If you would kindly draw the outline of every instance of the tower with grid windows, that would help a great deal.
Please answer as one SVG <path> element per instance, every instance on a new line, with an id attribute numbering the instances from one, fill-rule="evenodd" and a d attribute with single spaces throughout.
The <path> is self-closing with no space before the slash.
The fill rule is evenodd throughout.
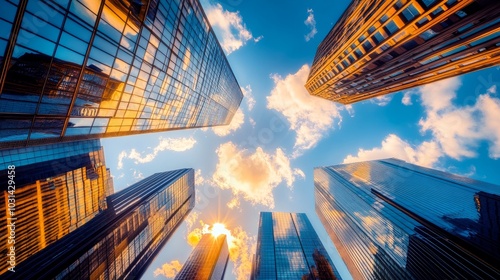
<path id="1" fill-rule="evenodd" d="M 217 236 L 210 234 L 204 234 L 194 250 L 191 254 L 186 262 L 182 267 L 175 279 L 180 280 L 188 279 L 209 280 L 220 280 L 224 279 L 225 272 L 229 257 L 229 252 L 226 235 L 222 234 Z"/>
<path id="2" fill-rule="evenodd" d="M 13 1 L 2 1 L 0 23 L 0 149 L 21 147 L 80 140 L 229 124 L 243 97 L 240 87 L 207 19 L 198 0 L 112 0 L 94 1 L 90 0 L 48 1 L 29 0 Z"/>
<path id="3" fill-rule="evenodd" d="M 332 280 L 341 278 L 312 225 L 305 213 L 261 212 L 260 215 L 258 237 L 256 253 L 254 258 L 251 279 L 281 279 L 285 280 L 290 279 L 299 279 L 310 280 L 308 279 Z"/>
<path id="4" fill-rule="evenodd" d="M 316 211 L 322 223 L 354 279 L 500 279 L 500 229 L 498 221 L 500 217 L 500 186 L 414 165 L 395 159 L 386 159 L 314 168 L 315 201 Z"/>
<path id="5" fill-rule="evenodd" d="M 313 95 L 344 104 L 348 104 L 402 90 L 495 65 L 500 63 L 500 2 L 495 0 L 366 0 L 354 0 L 346 10 L 333 28 L 318 47 L 306 85 L 307 90 Z"/>

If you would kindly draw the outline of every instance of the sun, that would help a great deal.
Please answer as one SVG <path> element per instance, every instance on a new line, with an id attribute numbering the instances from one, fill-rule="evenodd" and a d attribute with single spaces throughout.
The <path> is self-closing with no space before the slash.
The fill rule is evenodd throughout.
<path id="1" fill-rule="evenodd" d="M 216 237 L 222 234 L 226 234 L 227 237 L 229 235 L 229 231 L 225 226 L 225 225 L 221 223 L 214 223 L 211 229 L 211 234 L 215 237 Z"/>

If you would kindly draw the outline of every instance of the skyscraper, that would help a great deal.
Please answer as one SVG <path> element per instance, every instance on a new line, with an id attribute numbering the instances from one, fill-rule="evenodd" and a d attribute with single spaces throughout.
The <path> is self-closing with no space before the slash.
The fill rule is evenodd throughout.
<path id="1" fill-rule="evenodd" d="M 316 207 L 317 213 L 354 279 L 500 279 L 500 246 L 498 221 L 500 217 L 500 186 L 410 164 L 394 159 L 386 159 L 316 168 L 314 172 Z"/>
<path id="2" fill-rule="evenodd" d="M 105 164 L 103 152 L 99 140 L 87 140 L 79 142 L 62 143 L 33 147 L 8 150 L 0 150 L 0 166 L 5 169 L 0 171 L 0 181 L 3 200 L 0 206 L 0 212 L 3 216 L 0 220 L 0 249 L 4 257 L 10 251 L 10 247 L 15 245 L 15 263 L 19 264 L 29 257 L 85 224 L 107 208 L 106 197 L 113 193 L 112 179 Z M 10 264 L 4 261 L 0 263 L 0 274 L 6 272 Z M 11 236 L 10 221 L 14 221 L 14 236 Z M 8 166 L 16 166 L 10 170 Z"/>
<path id="3" fill-rule="evenodd" d="M 42 144 L 180 129 L 228 124 L 239 106 L 243 96 L 239 86 L 198 0 L 148 0 L 126 1 L 111 0 L 95 1 L 90 0 L 52 1 L 27 0 L 23 1 L 6 1 L 2 4 L 0 40 L 0 148 L 12 148 Z"/>
<path id="4" fill-rule="evenodd" d="M 195 202 L 194 185 L 194 171 L 190 169 L 179 170 L 157 173 L 119 192 L 107 197 L 107 208 L 87 223 L 16 266 L 16 273 L 6 272 L 3 276 L 9 279 L 138 279 L 143 273 L 156 255 L 193 207 Z"/>
<path id="5" fill-rule="evenodd" d="M 341 279 L 337 271 L 305 213 L 260 212 L 260 216 L 257 249 L 252 271 L 252 279 Z"/>
<path id="6" fill-rule="evenodd" d="M 450 0 L 446 1 L 428 0 L 354 0 L 318 47 L 306 86 L 310 94 L 341 103 L 347 104 L 429 83 L 438 80 L 495 65 L 500 63 L 500 2 L 495 0 Z"/>
<path id="7" fill-rule="evenodd" d="M 191 254 L 188 259 L 179 272 L 175 279 L 181 280 L 188 279 L 207 280 L 211 279 L 216 280 L 216 279 L 221 280 L 224 278 L 225 271 L 229 257 L 229 252 L 225 234 L 221 234 L 217 236 L 210 234 L 204 234 L 194 250 Z"/>

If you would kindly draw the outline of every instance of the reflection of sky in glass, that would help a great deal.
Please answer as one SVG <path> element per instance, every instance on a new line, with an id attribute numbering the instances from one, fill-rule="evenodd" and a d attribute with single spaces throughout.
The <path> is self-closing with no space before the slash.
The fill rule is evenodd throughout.
<path id="1" fill-rule="evenodd" d="M 124 2 L 108 0 L 101 4 L 97 1 L 86 0 L 81 2 L 73 1 L 69 4 L 69 14 L 65 15 L 65 7 L 55 3 L 50 5 L 29 0 L 12 56 L 6 57 L 12 67 L 7 74 L 5 86 L 0 97 L 0 113 L 12 113 L 24 115 L 27 120 L 12 122 L 8 130 L 0 130 L 0 141 L 11 141 L 13 135 L 19 140 L 49 137 L 67 136 L 82 137 L 138 133 L 145 131 L 227 124 L 238 107 L 242 97 L 240 88 L 214 35 L 210 30 L 196 2 L 184 1 L 161 1 L 149 9 L 148 16 L 144 17 L 145 6 L 131 13 Z M 29 122 L 35 114 L 50 114 L 61 118 L 60 124 L 45 132 L 38 130 L 30 125 L 22 128 L 22 122 Z M 10 23 L 8 30 L 12 25 L 12 18 L 2 17 Z M 75 122 L 75 117 L 89 119 Z M 42 10 L 45 16 L 37 16 Z M 81 73 L 83 63 L 86 71 Z M 66 118 L 69 113 L 74 120 Z M 106 118 L 105 122 L 96 118 Z M 95 24 L 97 33 L 93 34 Z"/>
<path id="2" fill-rule="evenodd" d="M 340 279 L 327 253 L 307 217 L 304 213 L 261 212 L 255 269 L 255 273 L 256 279 L 302 279 L 302 277 L 316 277 L 316 279 L 332 279 L 336 277 Z"/>
<path id="3" fill-rule="evenodd" d="M 378 275 L 388 263 L 394 261 L 399 268 L 392 266 L 391 273 L 404 273 L 409 256 L 410 240 L 413 239 L 412 262 L 421 257 L 415 257 L 417 242 L 417 228 L 424 228 L 420 222 L 433 229 L 437 226 L 450 234 L 460 237 L 463 241 L 453 239 L 455 243 L 465 241 L 471 245 L 482 247 L 483 252 L 491 251 L 489 244 L 495 244 L 490 233 L 486 233 L 485 227 L 491 228 L 490 221 L 482 218 L 483 214 L 479 210 L 478 195 L 481 190 L 498 194 L 499 190 L 497 186 L 460 177 L 453 175 L 408 164 L 398 160 L 389 160 L 362 162 L 315 169 L 316 204 L 318 213 L 333 240 L 338 239 L 335 243 L 344 259 L 350 268 L 357 266 L 357 271 L 352 274 L 360 273 L 366 277 Z M 457 260 L 448 260 L 449 256 L 439 264 L 449 265 Z M 419 216 L 419 223 L 408 213 L 414 213 Z M 482 196 L 483 201 L 489 201 L 495 199 Z M 378 196 L 372 190 L 380 192 L 382 196 Z M 447 239 L 451 237 L 445 235 L 441 238 Z M 432 243 L 437 241 L 419 241 Z M 437 236 L 442 233 L 432 233 Z M 456 246 L 451 244 L 442 246 Z"/>

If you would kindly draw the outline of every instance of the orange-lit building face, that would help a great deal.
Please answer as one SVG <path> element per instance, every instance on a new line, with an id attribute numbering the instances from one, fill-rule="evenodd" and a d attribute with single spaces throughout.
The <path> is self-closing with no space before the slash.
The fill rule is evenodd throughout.
<path id="1" fill-rule="evenodd" d="M 500 1 L 450 0 L 446 1 L 432 0 L 372 0 L 364 1 L 356 0 L 348 7 L 335 26 L 318 47 L 306 86 L 310 94 L 341 103 L 347 104 L 413 87 L 498 64 L 500 60 Z"/>
<path id="2" fill-rule="evenodd" d="M 8 205 L 9 194 L 5 187 L 2 191 L 2 203 L 0 203 L 0 212 L 4 218 L 0 219 L 0 250 L 8 253 L 10 246 L 15 246 L 16 264 L 20 264 L 33 255 L 85 224 L 101 212 L 107 208 L 106 197 L 113 193 L 112 179 L 105 165 L 104 154 L 99 140 L 88 140 L 81 142 L 66 143 L 12 150 L 1 150 L 0 155 L 0 165 L 7 167 L 6 162 L 15 163 L 17 176 L 15 178 L 16 185 L 14 215 L 10 215 L 11 210 Z M 15 218 L 15 244 L 9 242 L 8 237 L 10 233 L 6 225 L 11 221 L 6 218 Z M 9 267 L 9 263 L 3 261 L 0 266 L 0 274 L 5 273 Z M 7 178 L 6 170 L 0 170 L 2 186 L 8 185 L 3 181 Z"/>

